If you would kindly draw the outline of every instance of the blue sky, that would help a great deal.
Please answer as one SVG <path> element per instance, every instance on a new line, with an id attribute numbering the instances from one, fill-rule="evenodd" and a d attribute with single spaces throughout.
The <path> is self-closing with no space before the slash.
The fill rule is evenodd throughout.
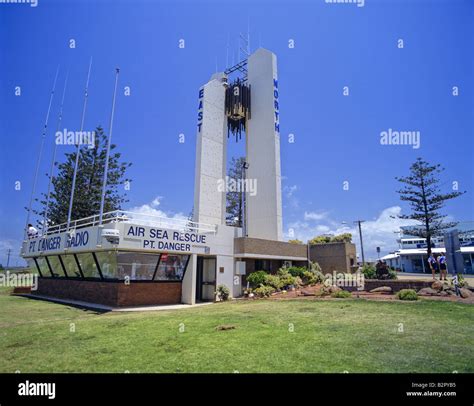
<path id="1" fill-rule="evenodd" d="M 53 106 L 40 174 L 45 174 L 49 165 L 63 81 L 67 70 L 69 75 L 62 128 L 79 130 L 84 87 L 90 55 L 93 61 L 85 129 L 92 131 L 99 123 L 108 129 L 115 66 L 121 68 L 113 138 L 126 161 L 134 162 L 128 174 L 133 180 L 127 209 L 159 212 L 171 216 L 187 215 L 192 208 L 198 88 L 218 69 L 225 69 L 227 41 L 236 54 L 238 33 L 250 26 L 251 50 L 261 45 L 278 55 L 284 231 L 303 240 L 324 232 L 352 231 L 352 220 L 364 219 L 365 248 L 370 258 L 379 244 L 384 253 L 396 248 L 394 233 L 402 223 L 389 217 L 408 209 L 395 192 L 398 186 L 393 177 L 406 174 L 411 163 L 419 156 L 447 167 L 441 179 L 447 192 L 455 180 L 467 194 L 449 203 L 444 213 L 457 220 L 473 220 L 473 108 L 474 2 L 458 0 L 366 0 L 363 8 L 353 4 L 328 4 L 323 0 L 299 1 L 87 1 L 65 1 L 39 0 L 37 8 L 26 4 L 0 4 L 0 37 L 1 135 L 0 263 L 6 263 L 6 249 L 18 253 L 40 137 L 56 67 L 60 65 L 57 93 Z M 421 132 L 421 147 L 380 145 L 380 133 L 389 129 Z M 47 179 L 42 175 L 37 193 L 46 189 Z M 230 147 L 235 154 L 242 150 L 242 144 Z M 131 96 L 123 95 L 125 85 L 131 88 Z M 185 49 L 178 48 L 178 40 L 185 39 Z M 185 134 L 185 143 L 178 143 L 179 133 Z M 21 86 L 21 96 L 15 96 L 15 86 Z M 343 96 L 343 86 L 349 86 L 349 96 Z M 295 135 L 295 143 L 287 142 L 290 133 Z M 453 86 L 459 87 L 459 96 L 453 96 Z M 15 190 L 15 181 L 21 181 L 21 190 Z M 343 181 L 349 181 L 349 191 L 343 188 Z M 294 40 L 295 48 L 288 48 L 289 40 Z M 67 147 L 60 147 L 58 154 L 62 156 Z M 402 50 L 397 46 L 400 38 L 404 42 Z M 77 48 L 68 47 L 72 38 Z"/>

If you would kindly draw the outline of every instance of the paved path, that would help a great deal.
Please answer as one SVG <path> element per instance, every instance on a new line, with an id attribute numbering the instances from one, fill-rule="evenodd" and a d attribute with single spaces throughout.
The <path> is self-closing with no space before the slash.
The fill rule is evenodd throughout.
<path id="1" fill-rule="evenodd" d="M 213 304 L 213 302 L 207 302 L 197 303 L 194 305 L 183 304 L 167 305 L 146 306 L 126 307 L 115 307 L 74 300 L 66 300 L 47 296 L 32 294 L 19 294 L 16 296 L 21 296 L 28 297 L 33 299 L 49 301 L 62 304 L 75 306 L 92 310 L 99 311 L 127 312 L 148 311 L 155 311 L 174 310 L 191 308 Z"/>
<path id="2" fill-rule="evenodd" d="M 416 273 L 410 273 L 398 272 L 397 275 L 399 280 L 409 279 L 424 280 L 428 281 L 432 280 L 432 275 L 430 274 Z M 463 275 L 463 276 L 468 282 L 470 286 L 474 286 L 474 275 Z M 435 278 L 439 279 L 439 273 L 437 273 Z M 448 276 L 448 280 L 449 280 L 451 276 L 449 273 Z"/>

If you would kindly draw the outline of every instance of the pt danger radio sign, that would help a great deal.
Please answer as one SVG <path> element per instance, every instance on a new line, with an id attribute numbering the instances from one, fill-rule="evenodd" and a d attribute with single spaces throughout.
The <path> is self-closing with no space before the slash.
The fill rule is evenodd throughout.
<path id="1" fill-rule="evenodd" d="M 192 253 L 194 247 L 203 247 L 206 243 L 207 236 L 203 234 L 155 228 L 136 226 L 130 226 L 126 228 L 125 237 L 125 241 L 132 241 L 140 244 L 140 248 L 163 251 L 170 251 Z"/>

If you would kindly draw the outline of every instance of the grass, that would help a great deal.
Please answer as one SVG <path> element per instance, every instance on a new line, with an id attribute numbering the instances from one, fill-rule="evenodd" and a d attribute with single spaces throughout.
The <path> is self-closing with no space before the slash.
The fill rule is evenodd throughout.
<path id="1" fill-rule="evenodd" d="M 357 372 L 474 372 L 474 306 L 465 304 L 424 300 L 416 302 L 375 302 L 353 299 L 329 300 L 325 301 L 305 300 L 272 301 L 268 300 L 230 302 L 182 310 L 132 313 L 98 313 L 31 299 L 9 296 L 6 288 L 0 288 L 0 372 L 156 372 Z M 216 330 L 221 325 L 235 328 Z M 403 332 L 399 332 L 399 323 L 403 323 Z"/>

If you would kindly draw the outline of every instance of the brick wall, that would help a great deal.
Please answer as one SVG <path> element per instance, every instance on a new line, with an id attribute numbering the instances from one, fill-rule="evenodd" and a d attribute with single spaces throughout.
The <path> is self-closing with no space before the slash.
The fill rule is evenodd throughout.
<path id="1" fill-rule="evenodd" d="M 131 282 L 128 286 L 123 282 L 111 282 L 89 281 L 66 279 L 58 279 L 40 278 L 38 281 L 38 289 L 32 292 L 33 295 L 37 295 L 48 296 L 65 300 L 73 300 L 99 304 L 115 307 L 170 304 L 177 304 L 181 303 L 181 282 L 149 283 Z"/>
<path id="2" fill-rule="evenodd" d="M 272 255 L 282 257 L 300 257 L 307 258 L 307 244 L 294 244 L 286 242 L 254 238 L 241 237 L 234 239 L 234 252 L 236 255 L 245 253 L 249 254 Z"/>
<path id="3" fill-rule="evenodd" d="M 316 261 L 321 266 L 323 273 L 330 273 L 334 271 L 351 273 L 351 258 L 354 264 L 357 262 L 355 245 L 352 243 L 337 242 L 339 243 L 314 244 L 310 246 L 310 258 L 312 262 Z"/>

